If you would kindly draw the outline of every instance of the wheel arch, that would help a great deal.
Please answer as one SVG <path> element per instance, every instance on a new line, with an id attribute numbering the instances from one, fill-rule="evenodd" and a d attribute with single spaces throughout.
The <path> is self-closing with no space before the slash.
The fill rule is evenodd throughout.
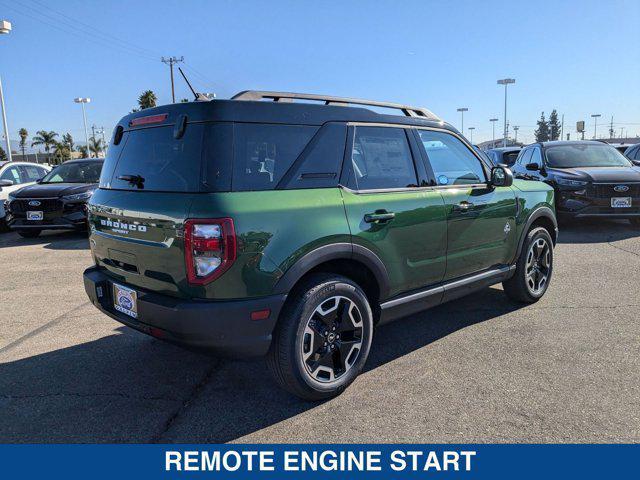
<path id="1" fill-rule="evenodd" d="M 520 256 L 526 238 L 528 233 L 533 227 L 538 226 L 544 227 L 550 233 L 554 246 L 557 242 L 558 232 L 558 225 L 556 217 L 552 209 L 546 206 L 542 206 L 535 209 L 529 216 L 520 236 L 516 257 L 516 259 Z"/>

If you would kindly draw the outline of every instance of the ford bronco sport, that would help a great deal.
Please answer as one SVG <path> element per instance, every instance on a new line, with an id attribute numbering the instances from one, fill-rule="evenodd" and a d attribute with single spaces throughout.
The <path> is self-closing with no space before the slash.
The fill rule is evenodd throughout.
<path id="1" fill-rule="evenodd" d="M 95 265 L 84 272 L 85 291 L 98 309 L 125 325 L 169 342 L 240 356 L 267 355 L 269 367 L 280 386 L 305 399 L 322 399 L 338 394 L 354 380 L 366 362 L 376 325 L 461 297 L 473 291 L 501 282 L 508 297 L 521 302 L 536 302 L 545 292 L 551 279 L 557 227 L 552 187 L 541 182 L 515 181 L 508 167 L 487 165 L 460 133 L 427 110 L 403 105 L 317 95 L 247 91 L 227 100 L 174 104 L 133 113 L 123 118 L 116 127 L 97 189 L 89 202 L 90 243 Z"/>

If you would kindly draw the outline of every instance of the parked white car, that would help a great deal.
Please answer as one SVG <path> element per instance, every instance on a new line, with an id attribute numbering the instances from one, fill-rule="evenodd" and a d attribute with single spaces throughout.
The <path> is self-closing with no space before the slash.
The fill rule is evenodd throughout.
<path id="1" fill-rule="evenodd" d="M 44 165 L 26 162 L 0 162 L 0 230 L 6 230 L 6 215 L 4 205 L 10 193 L 25 186 L 33 184 L 52 169 Z"/>

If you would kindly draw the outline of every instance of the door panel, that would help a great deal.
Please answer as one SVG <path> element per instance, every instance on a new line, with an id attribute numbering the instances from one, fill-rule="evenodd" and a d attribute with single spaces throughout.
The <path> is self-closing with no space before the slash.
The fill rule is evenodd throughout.
<path id="1" fill-rule="evenodd" d="M 446 213 L 443 199 L 438 191 L 427 189 L 417 189 L 415 191 L 360 193 L 343 188 L 343 197 L 353 242 L 370 249 L 379 256 L 387 268 L 390 278 L 390 296 L 440 282 L 445 272 L 446 256 Z M 367 222 L 365 216 L 374 212 L 393 214 L 393 219 Z"/>
<path id="2" fill-rule="evenodd" d="M 448 280 L 467 275 L 498 265 L 509 263 L 513 257 L 517 246 L 515 217 L 517 208 L 514 191 L 509 187 L 492 188 L 482 187 L 462 187 L 441 190 L 448 213 L 448 232 L 447 265 L 444 279 Z"/>

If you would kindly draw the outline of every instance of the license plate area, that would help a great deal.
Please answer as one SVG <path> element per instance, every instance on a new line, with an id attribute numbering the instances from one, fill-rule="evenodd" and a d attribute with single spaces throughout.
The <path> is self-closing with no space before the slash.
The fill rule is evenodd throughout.
<path id="1" fill-rule="evenodd" d="M 611 207 L 614 208 L 631 208 L 632 204 L 632 198 L 630 197 L 612 197 L 611 200 Z"/>
<path id="2" fill-rule="evenodd" d="M 133 318 L 138 318 L 137 303 L 137 292 L 134 290 L 115 283 L 113 283 L 113 301 L 115 310 L 125 314 Z"/>
<path id="3" fill-rule="evenodd" d="M 42 221 L 43 219 L 43 211 L 27 211 L 26 213 L 26 217 L 28 221 Z"/>

